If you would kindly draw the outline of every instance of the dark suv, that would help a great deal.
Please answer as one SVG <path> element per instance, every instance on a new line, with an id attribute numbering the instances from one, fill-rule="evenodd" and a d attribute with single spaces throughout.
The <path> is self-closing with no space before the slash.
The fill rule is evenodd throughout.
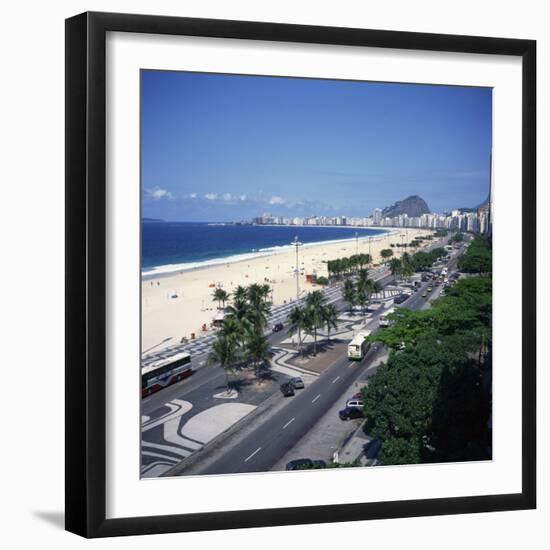
<path id="1" fill-rule="evenodd" d="M 325 468 L 327 464 L 322 460 L 314 460 L 307 458 L 302 459 L 298 459 L 290 461 L 286 466 L 286 470 L 316 469 Z"/>
<path id="2" fill-rule="evenodd" d="M 280 389 L 284 397 L 293 396 L 295 395 L 294 387 L 289 383 L 285 383 L 281 384 Z"/>
<path id="3" fill-rule="evenodd" d="M 279 331 L 283 330 L 284 326 L 283 323 L 279 323 L 281 322 L 274 324 L 272 330 L 273 333 L 279 332 Z"/>
<path id="4" fill-rule="evenodd" d="M 355 407 L 346 407 L 338 413 L 341 420 L 348 420 L 358 418 L 364 418 L 363 410 Z"/>
<path id="5" fill-rule="evenodd" d="M 402 294 L 394 298 L 394 303 L 398 304 L 402 304 L 403 302 L 407 300 L 408 296 L 404 294 Z"/>

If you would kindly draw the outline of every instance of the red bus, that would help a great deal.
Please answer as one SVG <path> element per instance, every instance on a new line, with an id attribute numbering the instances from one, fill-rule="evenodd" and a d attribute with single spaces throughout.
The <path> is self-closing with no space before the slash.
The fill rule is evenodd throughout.
<path id="1" fill-rule="evenodd" d="M 193 372 L 191 364 L 191 357 L 189 353 L 181 352 L 170 357 L 159 360 L 142 367 L 142 397 L 147 396 L 161 389 L 190 376 Z"/>

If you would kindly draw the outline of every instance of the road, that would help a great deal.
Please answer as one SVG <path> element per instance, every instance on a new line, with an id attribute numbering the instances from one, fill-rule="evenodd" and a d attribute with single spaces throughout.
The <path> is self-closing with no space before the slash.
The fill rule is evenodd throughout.
<path id="1" fill-rule="evenodd" d="M 226 375 L 218 365 L 206 365 L 208 347 L 202 354 L 193 356 L 193 365 L 199 365 L 192 377 L 164 389 L 143 399 L 141 411 L 142 429 L 141 468 L 142 476 L 155 477 L 205 446 L 208 442 L 264 402 L 271 396 L 279 393 L 279 385 L 293 376 L 302 376 L 308 385 L 318 376 L 317 372 L 307 373 L 307 368 L 286 364 L 286 351 L 278 347 L 288 336 L 285 330 L 267 336 L 274 353 L 269 375 L 271 382 L 267 384 L 251 383 L 245 373 L 231 384 L 238 390 L 238 400 L 219 399 L 226 388 Z M 339 287 L 333 287 L 327 291 L 329 301 L 335 304 L 338 309 L 344 309 L 344 304 Z M 356 321 L 343 322 L 340 332 L 345 333 Z M 383 275 L 381 280 L 388 282 L 392 277 Z M 332 336 L 337 340 L 339 332 L 335 331 Z"/>
<path id="2" fill-rule="evenodd" d="M 203 475 L 267 471 L 311 429 L 318 420 L 357 379 L 375 374 L 377 359 L 384 351 L 383 346 L 373 346 L 361 362 L 350 362 L 344 355 L 334 363 L 314 382 L 303 390 L 299 390 L 294 397 L 289 397 L 287 405 L 258 427 L 214 462 L 196 473 Z M 423 309 L 439 292 L 441 287 L 435 287 L 425 299 L 421 294 L 431 283 L 423 283 L 420 290 L 413 294 L 402 306 L 412 309 Z M 377 329 L 378 322 L 373 320 L 368 328 Z"/>
<path id="3" fill-rule="evenodd" d="M 268 471 L 279 459 L 284 454 L 295 445 L 300 438 L 312 428 L 319 418 L 342 394 L 356 379 L 363 375 L 377 357 L 383 353 L 383 347 L 373 346 L 362 362 L 350 362 L 344 355 L 328 369 L 310 386 L 298 391 L 294 397 L 285 398 L 289 401 L 285 407 L 271 417 L 241 442 L 200 473 L 201 475 Z"/>
<path id="4" fill-rule="evenodd" d="M 294 397 L 288 398 L 285 406 L 264 423 L 260 425 L 222 456 L 209 462 L 200 474 L 234 473 L 268 470 L 295 444 L 358 378 L 375 374 L 376 368 L 371 366 L 381 351 L 373 347 L 362 363 L 350 363 L 345 356 L 338 359 L 321 375 L 308 381 L 304 390 L 299 390 Z M 202 447 L 208 439 L 201 437 L 205 430 L 191 431 L 181 426 L 207 426 L 214 411 L 219 411 L 218 418 L 222 413 L 216 394 L 222 391 L 226 384 L 225 373 L 216 365 L 200 367 L 192 377 L 142 400 L 142 428 L 143 432 L 142 462 L 144 475 L 158 475 Z M 269 384 L 267 390 L 252 392 L 246 386 L 239 389 L 240 397 L 238 401 L 254 408 L 278 391 L 278 384 L 288 379 L 288 375 L 273 371 L 274 384 Z M 402 306 L 418 309 L 429 306 L 428 300 L 438 294 L 440 288 L 435 287 L 433 293 L 425 299 L 421 297 L 423 289 L 412 295 Z M 346 309 L 341 297 L 340 289 L 334 287 L 328 290 L 328 298 L 340 310 Z M 271 346 L 276 348 L 287 336 L 286 330 L 268 336 Z M 193 362 L 196 366 L 206 361 L 208 345 L 200 355 L 193 355 Z M 284 312 L 276 312 L 278 322 L 284 322 L 291 308 L 285 308 Z M 393 277 L 379 271 L 379 278 L 384 285 L 389 283 Z M 373 315 L 368 329 L 376 329 L 378 325 L 378 313 Z"/>

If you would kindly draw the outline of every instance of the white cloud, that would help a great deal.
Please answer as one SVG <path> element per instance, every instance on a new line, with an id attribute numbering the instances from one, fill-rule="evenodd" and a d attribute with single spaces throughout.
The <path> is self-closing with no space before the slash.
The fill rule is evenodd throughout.
<path id="1" fill-rule="evenodd" d="M 194 199 L 198 198 L 197 197 L 197 193 L 190 193 L 189 198 Z"/>
<path id="2" fill-rule="evenodd" d="M 285 203 L 285 201 L 282 197 L 278 196 L 272 196 L 268 203 L 271 205 L 281 205 Z"/>
<path id="3" fill-rule="evenodd" d="M 157 186 L 152 189 L 146 189 L 146 195 L 154 200 L 159 200 L 163 199 L 172 200 L 173 196 L 171 192 L 165 189 L 164 189 Z"/>
<path id="4" fill-rule="evenodd" d="M 244 195 L 240 195 L 239 198 L 241 201 L 245 201 L 247 199 L 247 195 L 243 194 Z"/>
<path id="5" fill-rule="evenodd" d="M 207 193 L 204 195 L 207 200 L 216 200 L 218 197 L 218 195 L 214 193 Z"/>
<path id="6" fill-rule="evenodd" d="M 230 201 L 232 199 L 232 195 L 229 193 L 224 193 L 223 195 L 223 199 L 226 201 Z"/>

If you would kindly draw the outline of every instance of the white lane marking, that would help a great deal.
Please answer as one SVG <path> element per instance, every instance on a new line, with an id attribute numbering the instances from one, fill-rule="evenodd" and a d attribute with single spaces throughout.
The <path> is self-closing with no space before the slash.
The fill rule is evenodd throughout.
<path id="1" fill-rule="evenodd" d="M 257 449 L 250 455 L 243 461 L 246 462 L 249 460 L 261 450 L 261 447 L 260 447 Z"/>
<path id="2" fill-rule="evenodd" d="M 339 379 L 340 379 L 340 376 L 338 376 L 331 382 L 334 383 Z"/>
<path id="3" fill-rule="evenodd" d="M 313 403 L 319 399 L 321 395 L 322 394 L 317 395 L 312 401 L 312 403 Z"/>
<path id="4" fill-rule="evenodd" d="M 284 429 L 289 425 L 295 420 L 295 417 L 294 417 L 284 425 L 282 429 Z"/>

